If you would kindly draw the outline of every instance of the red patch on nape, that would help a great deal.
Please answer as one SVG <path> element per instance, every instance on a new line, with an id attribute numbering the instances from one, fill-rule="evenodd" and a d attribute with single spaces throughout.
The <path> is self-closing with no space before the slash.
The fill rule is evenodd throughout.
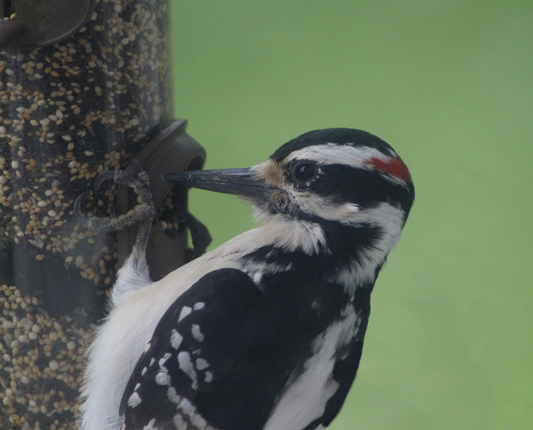
<path id="1" fill-rule="evenodd" d="M 411 181 L 411 176 L 408 168 L 404 162 L 398 157 L 390 158 L 385 161 L 380 159 L 376 157 L 373 157 L 364 163 L 369 165 L 376 170 L 394 177 L 399 179 L 405 182 Z"/>

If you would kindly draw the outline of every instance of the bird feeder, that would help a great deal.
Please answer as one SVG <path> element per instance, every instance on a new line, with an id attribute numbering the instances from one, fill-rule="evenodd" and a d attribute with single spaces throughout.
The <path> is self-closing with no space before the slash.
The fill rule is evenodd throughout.
<path id="1" fill-rule="evenodd" d="M 187 190 L 181 186 L 172 188 L 160 179 L 162 174 L 202 168 L 205 158 L 204 149 L 186 133 L 186 121 L 173 119 L 167 0 L 10 0 L 0 6 L 0 107 L 0 428 L 72 430 L 79 405 L 78 398 L 86 351 L 96 319 L 104 316 L 106 297 L 114 281 L 117 268 L 130 252 L 135 232 L 134 227 L 115 234 L 91 233 L 77 223 L 72 206 L 80 194 L 89 191 L 83 209 L 98 216 L 126 213 L 136 203 L 129 190 L 111 185 L 100 194 L 91 193 L 95 177 L 104 170 L 127 169 L 131 158 L 137 159 L 150 176 L 151 189 L 158 212 L 148 255 L 152 279 L 158 279 L 188 261 L 190 257 L 183 214 L 187 207 Z"/>

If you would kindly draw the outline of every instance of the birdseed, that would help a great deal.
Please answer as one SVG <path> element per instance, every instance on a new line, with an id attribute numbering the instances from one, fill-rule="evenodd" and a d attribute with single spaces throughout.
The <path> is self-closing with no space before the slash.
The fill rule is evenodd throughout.
<path id="1" fill-rule="evenodd" d="M 95 324 L 88 322 L 87 315 L 78 312 L 58 318 L 47 311 L 44 301 L 29 296 L 23 297 L 17 288 L 5 285 L 0 286 L 0 408 L 0 429 L 73 429 L 75 419 L 78 413 L 80 402 L 78 398 L 86 360 L 85 353 L 90 343 Z"/>
<path id="2" fill-rule="evenodd" d="M 167 0 L 100 0 L 89 22 L 75 34 L 61 42 L 41 49 L 0 50 L 0 428 L 28 430 L 72 430 L 79 405 L 78 398 L 87 347 L 95 321 L 103 315 L 106 297 L 115 277 L 117 255 L 114 235 L 91 233 L 77 223 L 73 211 L 73 203 L 80 194 L 92 189 L 94 178 L 104 170 L 123 169 L 131 158 L 172 118 Z M 115 204 L 115 186 L 109 185 L 100 196 L 86 198 L 83 209 L 98 216 L 112 214 Z"/>

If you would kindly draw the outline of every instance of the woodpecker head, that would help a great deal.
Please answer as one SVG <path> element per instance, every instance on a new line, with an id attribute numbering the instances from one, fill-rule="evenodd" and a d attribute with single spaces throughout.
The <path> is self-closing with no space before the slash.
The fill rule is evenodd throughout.
<path id="1" fill-rule="evenodd" d="M 405 223 L 414 200 L 414 188 L 408 168 L 397 154 L 387 143 L 375 136 L 361 130 L 336 128 L 308 132 L 284 144 L 266 161 L 251 168 L 193 171 L 163 176 L 164 180 L 207 190 L 238 195 L 250 201 L 256 209 L 257 215 L 262 218 L 278 214 L 291 219 L 314 222 L 330 221 L 349 224 L 365 218 L 364 213 L 385 203 L 401 212 L 402 224 Z"/>
<path id="2" fill-rule="evenodd" d="M 341 128 L 335 128 L 308 132 L 284 144 L 266 161 L 250 168 L 200 171 L 193 171 L 164 176 L 164 180 L 203 189 L 238 195 L 253 203 L 257 217 L 270 227 L 263 240 L 275 248 L 283 248 L 291 252 L 299 250 L 308 255 L 335 256 L 333 262 L 349 269 L 345 281 L 356 272 L 365 271 L 364 275 L 359 274 L 359 279 L 375 280 L 375 275 L 398 240 L 414 200 L 414 188 L 408 168 L 397 154 L 386 142 L 371 134 L 360 130 Z M 347 271 L 338 267 L 333 271 L 337 274 Z"/>

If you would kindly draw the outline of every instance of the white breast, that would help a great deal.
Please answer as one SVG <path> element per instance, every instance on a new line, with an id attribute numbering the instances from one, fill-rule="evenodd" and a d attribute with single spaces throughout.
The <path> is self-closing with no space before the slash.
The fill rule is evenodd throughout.
<path id="1" fill-rule="evenodd" d="M 86 399 L 82 407 L 81 430 L 119 430 L 123 420 L 118 413 L 120 402 L 128 381 L 143 350 L 151 338 L 157 324 L 171 304 L 191 286 L 209 271 L 224 268 L 240 268 L 240 263 L 236 257 L 221 258 L 220 247 L 173 272 L 158 282 L 139 287 L 128 282 L 133 287 L 129 291 L 120 280 L 132 277 L 135 267 L 128 267 L 128 261 L 121 270 L 117 284 L 122 284 L 120 294 L 114 294 L 113 297 L 118 305 L 113 307 L 105 323 L 98 329 L 95 341 L 89 351 L 89 359 L 82 396 Z"/>

